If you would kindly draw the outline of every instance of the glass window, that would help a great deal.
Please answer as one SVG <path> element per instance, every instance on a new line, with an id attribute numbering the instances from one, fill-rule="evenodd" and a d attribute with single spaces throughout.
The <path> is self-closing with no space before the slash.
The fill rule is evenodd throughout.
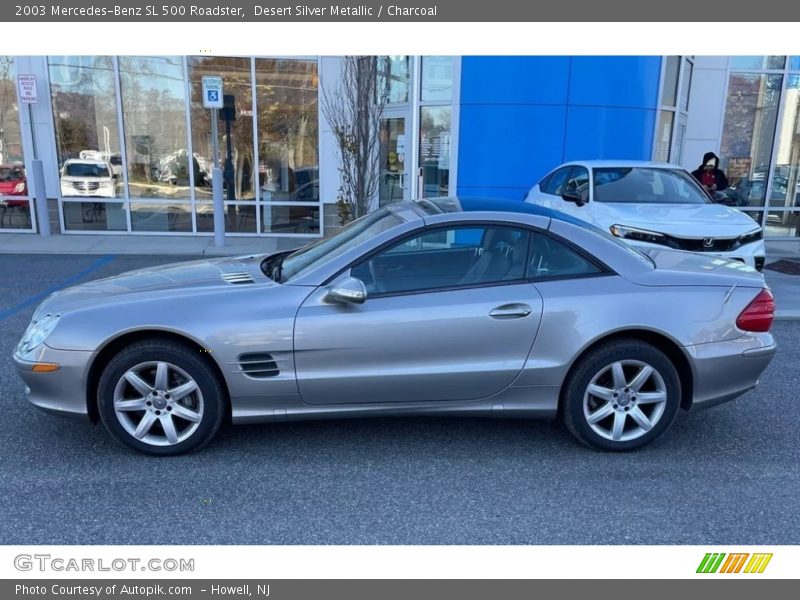
<path id="1" fill-rule="evenodd" d="M 117 112 L 115 78 L 111 57 L 104 56 L 56 56 L 48 58 L 52 102 L 60 176 L 61 195 L 65 197 L 73 196 L 110 198 L 122 196 L 122 170 Z"/>
<path id="2" fill-rule="evenodd" d="M 264 202 L 289 201 L 319 202 L 318 117 L 318 78 L 316 61 L 273 59 L 256 59 L 256 82 L 258 138 L 259 142 L 258 175 L 261 197 Z M 269 227 L 265 222 L 265 231 L 270 231 Z"/>
<path id="3" fill-rule="evenodd" d="M 419 165 L 422 170 L 423 180 L 423 186 L 422 197 L 437 197 L 449 195 L 449 172 L 451 129 L 451 107 L 422 107 L 420 111 L 420 138 Z"/>
<path id="4" fill-rule="evenodd" d="M 772 211 L 768 213 L 765 228 L 765 235 L 769 237 L 784 237 L 788 236 L 796 238 L 800 241 L 800 211 L 793 210 L 791 211 Z"/>
<path id="5" fill-rule="evenodd" d="M 693 64 L 688 59 L 684 59 L 684 70 L 680 94 L 681 96 L 681 110 L 685 112 L 688 111 L 690 97 L 691 85 L 693 70 Z"/>
<path id="6" fill-rule="evenodd" d="M 380 209 L 352 222 L 343 228 L 334 236 L 303 247 L 288 255 L 281 263 L 282 281 L 287 281 L 300 276 L 313 269 L 352 249 L 367 240 L 402 223 L 398 217 L 386 209 Z"/>
<path id="7" fill-rule="evenodd" d="M 732 73 L 729 81 L 720 153 L 721 157 L 720 166 L 726 174 L 731 186 L 728 193 L 740 207 L 764 206 L 766 195 L 765 178 L 770 166 L 779 104 L 780 93 L 783 76 L 776 74 L 754 74 Z"/>
<path id="8" fill-rule="evenodd" d="M 421 94 L 421 101 L 428 102 L 450 101 L 452 97 L 453 75 L 453 57 L 447 56 L 423 56 L 422 61 Z"/>
<path id="9" fill-rule="evenodd" d="M 681 170 L 646 168 L 614 167 L 616 168 L 594 168 L 594 200 L 598 202 L 621 203 L 657 203 L 702 204 L 709 203 L 710 199 L 702 190 L 692 176 Z"/>
<path id="10" fill-rule="evenodd" d="M 191 91 L 192 144 L 195 164 L 195 193 L 197 202 L 212 201 L 213 143 L 211 137 L 211 111 L 202 106 L 202 76 L 223 76 L 223 95 L 233 97 L 234 103 L 232 114 L 233 120 L 229 123 L 222 119 L 218 118 L 218 133 L 219 167 L 223 169 L 223 193 L 226 200 L 255 199 L 255 162 L 253 154 L 253 115 L 250 59 L 237 57 L 190 57 L 188 61 Z M 220 110 L 220 118 L 224 112 Z"/>
<path id="11" fill-rule="evenodd" d="M 795 208 L 800 207 L 800 75 L 789 75 L 784 93 L 784 106 L 782 116 L 777 128 L 779 138 L 775 156 L 772 177 L 772 187 L 768 204 L 772 207 Z"/>
<path id="12" fill-rule="evenodd" d="M 677 102 L 677 96 L 679 72 L 681 57 L 677 56 L 667 56 L 665 61 L 664 78 L 661 101 L 661 106 L 675 107 Z"/>
<path id="13" fill-rule="evenodd" d="M 19 110 L 16 93 L 16 76 L 13 56 L 0 55 L 0 229 L 30 229 L 32 225 L 21 137 Z"/>
<path id="14" fill-rule="evenodd" d="M 577 277 L 597 274 L 602 272 L 600 268 L 564 244 L 542 233 L 535 233 L 532 240 L 528 270 L 528 276 L 535 279 L 550 278 Z"/>
<path id="15" fill-rule="evenodd" d="M 257 229 L 256 224 L 256 206 L 253 202 L 237 203 L 225 202 L 224 218 L 225 230 L 228 233 L 242 233 L 255 234 Z M 196 205 L 195 209 L 196 215 L 196 226 L 198 232 L 209 233 L 214 233 L 214 210 L 213 203 L 204 203 Z"/>
<path id="16" fill-rule="evenodd" d="M 587 169 L 580 166 L 576 166 L 571 171 L 567 181 L 566 190 L 579 193 L 584 202 L 589 202 L 589 173 Z"/>
<path id="17" fill-rule="evenodd" d="M 374 256 L 352 268 L 351 275 L 363 281 L 369 294 L 398 293 L 423 290 L 435 290 L 463 286 L 483 285 L 518 280 L 524 278 L 528 249 L 528 231 L 507 227 L 471 227 L 467 226 L 442 229 L 422 233 Z"/>
<path id="18" fill-rule="evenodd" d="M 182 59 L 178 57 L 119 57 L 123 119 L 128 169 L 129 196 L 133 198 L 190 198 L 189 159 L 187 147 L 185 83 Z"/>
<path id="19" fill-rule="evenodd" d="M 378 84 L 382 86 L 382 90 L 386 95 L 386 102 L 390 104 L 395 103 L 403 103 L 408 102 L 409 98 L 410 78 L 410 60 L 408 56 L 384 56 L 379 58 L 380 80 Z"/>
<path id="20" fill-rule="evenodd" d="M 669 162 L 672 139 L 673 126 L 675 113 L 672 111 L 660 111 L 658 127 L 656 136 L 657 136 L 653 159 L 656 161 Z"/>
<path id="21" fill-rule="evenodd" d="M 545 187 L 542 191 L 546 193 L 560 196 L 563 193 L 564 185 L 570 172 L 573 167 L 567 167 L 558 170 L 552 174 L 546 182 Z"/>
<path id="22" fill-rule="evenodd" d="M 127 216 L 124 203 L 120 201 L 111 202 L 107 201 L 76 201 L 68 200 L 63 202 L 63 217 L 65 229 L 69 231 L 82 231 L 86 230 L 93 231 L 124 231 L 128 230 L 127 221 Z"/>
<path id="23" fill-rule="evenodd" d="M 748 70 L 755 69 L 783 69 L 785 62 L 785 56 L 736 56 L 731 58 L 730 65 L 732 69 L 744 69 Z"/>
<path id="24" fill-rule="evenodd" d="M 800 56 L 794 56 L 790 57 L 790 64 L 789 68 L 793 71 L 795 71 L 800 70 Z"/>
<path id="25" fill-rule="evenodd" d="M 163 232 L 192 232 L 191 207 L 189 203 L 171 204 L 159 203 L 130 202 L 131 226 L 132 231 Z"/>

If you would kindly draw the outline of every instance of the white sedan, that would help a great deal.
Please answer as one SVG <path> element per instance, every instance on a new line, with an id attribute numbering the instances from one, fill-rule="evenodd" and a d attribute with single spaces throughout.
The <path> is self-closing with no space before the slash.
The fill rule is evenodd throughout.
<path id="1" fill-rule="evenodd" d="M 549 173 L 531 189 L 526 198 L 527 202 L 554 209 L 595 225 L 640 248 L 669 248 L 717 255 L 742 262 L 760 271 L 764 266 L 765 252 L 762 229 L 753 219 L 739 210 L 715 203 L 690 174 L 680 167 L 664 163 L 627 161 L 579 161 L 561 165 Z"/>

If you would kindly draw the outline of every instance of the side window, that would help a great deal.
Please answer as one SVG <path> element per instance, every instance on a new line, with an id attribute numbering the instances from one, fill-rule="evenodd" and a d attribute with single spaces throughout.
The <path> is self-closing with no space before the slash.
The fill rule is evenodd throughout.
<path id="1" fill-rule="evenodd" d="M 363 281 L 369 294 L 397 293 L 499 283 L 524 279 L 528 250 L 529 232 L 524 229 L 502 226 L 465 226 L 438 229 L 419 234 L 403 241 L 352 267 L 351 275 Z"/>
<path id="2" fill-rule="evenodd" d="M 532 237 L 531 248 L 531 253 L 528 271 L 528 277 L 538 279 L 569 277 L 577 277 L 601 273 L 601 269 L 566 245 L 544 234 L 534 233 Z"/>
<path id="3" fill-rule="evenodd" d="M 573 167 L 565 167 L 557 171 L 550 176 L 545 185 L 545 187 L 542 191 L 549 194 L 560 195 L 563 193 L 564 185 L 570 172 Z"/>
<path id="4" fill-rule="evenodd" d="M 588 170 L 583 167 L 577 166 L 570 172 L 566 185 L 565 190 L 575 191 L 579 193 L 584 202 L 589 202 L 589 190 L 590 180 Z"/>

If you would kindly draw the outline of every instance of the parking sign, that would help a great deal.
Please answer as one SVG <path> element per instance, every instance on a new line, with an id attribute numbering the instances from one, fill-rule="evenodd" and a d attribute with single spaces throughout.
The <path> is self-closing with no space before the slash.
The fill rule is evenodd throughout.
<path id="1" fill-rule="evenodd" d="M 34 104 L 39 102 L 36 76 L 28 74 L 19 74 L 17 77 L 19 102 L 26 104 Z"/>
<path id="2" fill-rule="evenodd" d="M 203 104 L 204 108 L 223 108 L 223 95 L 222 76 L 202 76 L 202 86 Z"/>

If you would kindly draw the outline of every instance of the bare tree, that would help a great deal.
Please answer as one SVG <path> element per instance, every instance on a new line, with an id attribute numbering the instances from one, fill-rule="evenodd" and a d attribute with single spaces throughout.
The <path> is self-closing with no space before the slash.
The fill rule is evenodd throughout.
<path id="1" fill-rule="evenodd" d="M 322 109 L 336 140 L 340 156 L 340 217 L 343 222 L 363 216 L 375 208 L 380 180 L 379 150 L 380 140 L 380 120 L 386 99 L 384 81 L 379 68 L 379 58 L 375 56 L 347 56 L 342 59 L 342 75 L 334 86 L 323 86 Z"/>

